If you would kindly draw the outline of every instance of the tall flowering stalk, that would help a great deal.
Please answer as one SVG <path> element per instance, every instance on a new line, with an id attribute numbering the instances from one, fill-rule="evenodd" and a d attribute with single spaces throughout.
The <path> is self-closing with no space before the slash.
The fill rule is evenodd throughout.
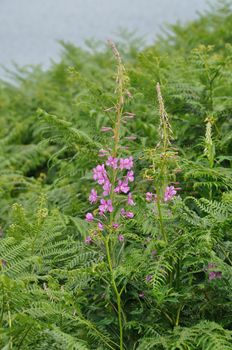
<path id="1" fill-rule="evenodd" d="M 212 127 L 214 123 L 215 122 L 213 117 L 207 117 L 205 120 L 206 124 L 205 141 L 204 155 L 207 157 L 209 164 L 210 168 L 212 168 L 214 167 L 215 157 L 215 146 L 213 142 L 212 131 Z"/>
<path id="2" fill-rule="evenodd" d="M 126 220 L 131 220 L 134 216 L 132 209 L 135 204 L 133 196 L 131 192 L 130 187 L 134 180 L 134 170 L 133 172 L 134 161 L 132 156 L 122 157 L 123 146 L 122 145 L 122 123 L 131 118 L 133 114 L 124 112 L 125 99 L 132 97 L 127 89 L 128 79 L 119 53 L 114 43 L 109 41 L 110 48 L 111 47 L 117 62 L 116 91 L 116 102 L 113 108 L 107 110 L 115 112 L 111 126 L 106 126 L 102 127 L 102 132 L 106 132 L 113 133 L 112 144 L 105 150 L 101 150 L 99 154 L 104 160 L 103 164 L 98 164 L 93 170 L 93 178 L 97 185 L 91 191 L 89 198 L 91 204 L 97 204 L 98 208 L 92 213 L 86 213 L 86 221 L 90 223 L 93 227 L 91 235 L 87 236 L 85 240 L 86 244 L 92 244 L 100 238 L 104 242 L 106 255 L 109 269 L 111 276 L 111 283 L 117 302 L 117 311 L 119 331 L 119 349 L 123 350 L 123 327 L 121 297 L 124 288 L 117 285 L 114 270 L 116 266 L 116 261 L 114 254 L 116 244 L 121 245 L 120 253 L 122 252 L 124 243 L 124 237 L 121 232 L 121 228 Z"/>
<path id="3" fill-rule="evenodd" d="M 167 213 L 167 205 L 175 196 L 180 188 L 175 187 L 176 183 L 176 173 L 180 171 L 178 164 L 178 159 L 176 150 L 173 147 L 171 142 L 173 137 L 172 131 L 167 112 L 166 112 L 159 82 L 156 87 L 158 100 L 160 121 L 159 126 L 159 131 L 160 139 L 156 147 L 147 151 L 146 155 L 151 164 L 145 173 L 145 178 L 151 180 L 151 184 L 149 190 L 146 194 L 146 201 L 154 204 L 154 211 L 159 223 L 160 229 L 160 235 L 167 246 L 169 242 L 168 231 L 168 227 L 165 226 L 164 213 L 164 209 Z M 175 273 L 175 263 L 170 256 L 168 264 L 170 268 L 167 274 L 169 277 L 169 282 L 171 288 L 172 286 Z M 176 275 L 178 280 L 180 271 L 179 261 L 176 262 Z M 179 320 L 179 313 L 175 319 Z"/>
<path id="4" fill-rule="evenodd" d="M 168 244 L 168 239 L 166 231 L 164 225 L 162 210 L 162 204 L 171 201 L 176 194 L 179 189 L 170 184 L 171 180 L 175 179 L 175 172 L 178 171 L 177 152 L 173 149 L 171 144 L 172 136 L 173 135 L 167 112 L 166 112 L 161 92 L 160 84 L 158 82 L 156 88 L 157 93 L 159 108 L 160 121 L 159 128 L 160 140 L 157 145 L 154 149 L 148 151 L 148 157 L 152 164 L 150 169 L 145 173 L 145 177 L 154 181 L 154 185 L 155 193 L 149 192 L 146 193 L 146 199 L 149 203 L 153 201 L 156 203 L 158 214 L 160 226 L 160 230 L 164 241 Z"/>
<path id="5" fill-rule="evenodd" d="M 208 117 L 205 119 L 206 125 L 206 129 L 204 141 L 205 148 L 204 149 L 204 155 L 208 160 L 209 165 L 212 170 L 214 168 L 215 160 L 215 145 L 213 141 L 212 128 L 215 122 L 214 118 L 211 116 L 212 117 Z M 209 184 L 209 199 L 212 200 L 213 189 L 212 188 L 212 184 Z"/>

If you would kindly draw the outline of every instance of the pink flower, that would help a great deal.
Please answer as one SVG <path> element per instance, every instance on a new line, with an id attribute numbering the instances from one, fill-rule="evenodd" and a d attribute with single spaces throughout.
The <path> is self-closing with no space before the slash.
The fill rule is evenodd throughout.
<path id="1" fill-rule="evenodd" d="M 107 179 L 104 184 L 103 187 L 104 191 L 103 192 L 103 196 L 108 196 L 110 194 L 111 188 L 111 184 L 109 180 Z"/>
<path id="2" fill-rule="evenodd" d="M 93 214 L 91 213 L 87 213 L 85 219 L 87 222 L 92 222 L 94 218 Z"/>
<path id="3" fill-rule="evenodd" d="M 208 267 L 206 270 L 210 271 L 209 272 L 208 278 L 209 280 L 220 279 L 222 278 L 222 272 L 220 271 L 212 271 L 212 269 L 216 269 L 217 267 L 215 263 L 210 263 L 209 262 Z"/>
<path id="4" fill-rule="evenodd" d="M 129 212 L 128 210 L 128 212 L 124 210 L 126 209 L 122 208 L 121 211 L 121 215 L 124 217 L 129 218 L 133 218 L 134 217 L 134 213 L 133 212 Z"/>
<path id="5" fill-rule="evenodd" d="M 210 269 L 216 268 L 216 264 L 214 263 L 208 263 L 208 269 L 207 267 L 208 271 Z"/>
<path id="6" fill-rule="evenodd" d="M 146 195 L 146 201 L 151 202 L 153 198 L 153 194 L 151 192 L 147 192 Z"/>
<path id="7" fill-rule="evenodd" d="M 112 212 L 113 210 L 112 202 L 111 200 L 107 200 L 101 199 L 100 203 L 102 204 L 99 207 L 100 215 L 101 215 L 106 212 L 109 211 L 107 212 Z"/>
<path id="8" fill-rule="evenodd" d="M 175 186 L 167 186 L 165 192 L 164 197 L 164 201 L 166 202 L 170 200 L 174 197 L 177 192 L 174 187 Z"/>
<path id="9" fill-rule="evenodd" d="M 109 212 L 113 212 L 113 210 L 112 201 L 110 200 L 107 201 L 108 206 L 108 210 Z"/>
<path id="10" fill-rule="evenodd" d="M 134 213 L 132 212 L 128 212 L 130 211 L 126 212 L 126 217 L 131 219 L 132 218 L 134 217 Z"/>
<path id="11" fill-rule="evenodd" d="M 121 233 L 118 237 L 118 240 L 122 242 L 124 241 L 124 237 Z"/>
<path id="12" fill-rule="evenodd" d="M 126 178 L 129 182 L 133 182 L 134 180 L 134 172 L 132 171 L 128 171 L 126 177 Z"/>
<path id="13" fill-rule="evenodd" d="M 216 273 L 216 277 L 217 279 L 221 279 L 222 277 L 222 272 L 221 271 L 217 271 Z"/>
<path id="14" fill-rule="evenodd" d="M 121 214 L 122 216 L 126 216 L 126 212 L 124 208 L 121 209 Z"/>
<path id="15" fill-rule="evenodd" d="M 98 224 L 98 228 L 101 232 L 104 228 L 104 225 L 103 224 L 99 222 Z"/>
<path id="16" fill-rule="evenodd" d="M 92 239 L 91 236 L 87 236 L 85 239 L 85 243 L 87 244 L 91 244 L 92 243 Z"/>
<path id="17" fill-rule="evenodd" d="M 121 193 L 119 192 L 127 193 L 130 189 L 128 185 L 128 182 L 126 181 L 124 182 L 120 180 L 118 181 L 118 185 L 114 190 L 115 193 Z"/>
<path id="18" fill-rule="evenodd" d="M 151 275 L 147 275 L 146 277 L 146 281 L 149 282 L 152 280 L 152 276 Z"/>
<path id="19" fill-rule="evenodd" d="M 128 158 L 121 158 L 120 160 L 120 164 L 119 168 L 122 170 L 125 169 L 130 170 L 133 166 L 133 157 L 131 156 Z"/>
<path id="20" fill-rule="evenodd" d="M 212 271 L 209 273 L 209 275 L 208 279 L 211 280 L 216 279 L 216 272 Z"/>
<path id="21" fill-rule="evenodd" d="M 91 204 L 92 204 L 96 203 L 98 198 L 97 193 L 97 191 L 93 189 L 92 188 L 90 195 L 89 196 L 89 200 Z"/>
<path id="22" fill-rule="evenodd" d="M 115 230 L 116 229 L 120 226 L 118 223 L 113 223 L 112 226 Z"/>
<path id="23" fill-rule="evenodd" d="M 155 248 L 154 250 L 152 250 L 151 254 L 153 255 L 151 256 L 156 256 L 157 254 L 157 250 Z"/>
<path id="24" fill-rule="evenodd" d="M 128 200 L 127 201 L 128 205 L 134 206 L 135 204 L 134 200 L 133 202 L 132 194 L 130 192 L 128 195 Z"/>
<path id="25" fill-rule="evenodd" d="M 222 272 L 220 271 L 212 271 L 210 272 L 209 273 L 208 279 L 210 280 L 219 279 L 223 278 L 222 277 Z"/>
<path id="26" fill-rule="evenodd" d="M 111 155 L 110 158 L 109 156 L 106 162 L 106 165 L 112 167 L 113 169 L 117 169 L 118 158 L 117 160 L 117 158 L 113 158 Z"/>
<path id="27" fill-rule="evenodd" d="M 98 181 L 98 184 L 102 185 L 108 180 L 106 171 L 104 165 L 104 164 L 100 165 L 96 165 L 98 166 L 93 169 L 93 177 L 95 181 Z"/>

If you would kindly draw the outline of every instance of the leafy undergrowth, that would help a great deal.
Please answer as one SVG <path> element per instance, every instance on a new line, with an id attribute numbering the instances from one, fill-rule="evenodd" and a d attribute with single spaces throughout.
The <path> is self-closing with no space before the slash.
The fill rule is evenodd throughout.
<path id="1" fill-rule="evenodd" d="M 230 3 L 217 6 L 201 16 L 198 20 L 183 27 L 173 25 L 169 35 L 158 40 L 155 45 L 141 50 L 138 41 L 112 43 L 99 49 L 94 44 L 86 51 L 63 42 L 63 54 L 59 63 L 55 63 L 45 72 L 39 67 L 18 70 L 13 76 L 15 84 L 0 82 L 0 181 L 1 195 L 0 218 L 1 222 L 0 241 L 0 349 L 5 350 L 59 350 L 63 349 L 118 350 L 228 350 L 232 348 L 232 242 L 232 178 L 231 174 L 232 124 L 232 11 Z"/>

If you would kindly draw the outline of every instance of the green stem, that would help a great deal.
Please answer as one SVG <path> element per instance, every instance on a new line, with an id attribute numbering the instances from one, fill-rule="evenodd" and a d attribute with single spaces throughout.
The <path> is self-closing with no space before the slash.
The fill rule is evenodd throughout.
<path id="1" fill-rule="evenodd" d="M 117 298 L 118 312 L 118 320 L 119 324 L 120 336 L 120 350 L 123 350 L 123 331 L 122 320 L 121 303 L 121 299 L 120 294 L 117 294 Z"/>
<path id="2" fill-rule="evenodd" d="M 161 207 L 160 198 L 159 190 L 156 186 L 157 200 L 157 205 L 159 220 L 161 233 L 165 242 L 167 243 L 168 242 L 166 233 L 164 229 L 163 219 Z"/>
<path id="3" fill-rule="evenodd" d="M 117 302 L 118 320 L 120 336 L 120 350 L 123 350 L 123 330 L 122 319 L 121 300 L 121 295 L 118 290 L 114 277 L 113 270 L 112 262 L 110 254 L 109 241 L 109 236 L 108 236 L 105 241 L 107 257 L 109 267 L 111 274 L 111 280 L 112 286 L 114 290 L 116 296 Z"/>
<path id="4" fill-rule="evenodd" d="M 10 307 L 9 301 L 6 302 L 8 317 L 8 322 L 10 334 L 11 334 L 11 333 L 12 327 L 12 321 Z M 13 335 L 10 335 L 9 349 L 11 349 L 9 350 L 13 349 L 12 336 Z"/>

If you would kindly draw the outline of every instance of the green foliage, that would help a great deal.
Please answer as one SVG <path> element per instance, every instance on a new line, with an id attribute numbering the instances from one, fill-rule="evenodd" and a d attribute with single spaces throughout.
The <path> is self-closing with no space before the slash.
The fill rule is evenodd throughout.
<path id="1" fill-rule="evenodd" d="M 0 82 L 0 185 L 1 191 L 0 226 L 0 350 L 59 350 L 63 349 L 98 350 L 116 349 L 133 350 L 228 350 L 232 348 L 232 179 L 231 164 L 232 134 L 231 129 L 232 91 L 231 3 L 220 3 L 202 15 L 199 19 L 184 26 L 174 25 L 165 37 L 160 37 L 154 45 L 141 50 L 139 41 L 122 42 L 117 45 L 127 70 L 120 62 L 116 68 L 111 50 L 106 46 L 89 45 L 88 50 L 80 49 L 69 43 L 62 43 L 63 53 L 59 63 L 53 63 L 47 72 L 38 67 L 19 69 L 12 77 L 13 83 Z M 116 232 L 110 232 L 106 246 L 101 232 L 94 233 L 84 219 L 86 213 L 92 211 L 88 198 L 91 188 L 92 168 L 99 164 L 98 151 L 112 146 L 112 135 L 101 131 L 102 127 L 113 127 L 115 110 L 122 114 L 120 155 L 134 155 L 136 180 L 133 191 L 136 203 L 134 210 L 135 216 Z M 163 197 L 167 184 L 182 188 L 171 201 L 165 202 Z M 159 198 L 155 202 L 146 202 L 145 193 L 155 191 Z M 123 343 L 120 347 L 118 316 L 120 312 L 123 329 Z M 94 244 L 85 244 L 85 237 L 96 234 Z M 115 90 L 115 72 L 118 68 L 117 75 L 122 80 L 121 92 L 118 78 Z M 118 242 L 118 233 L 123 234 L 124 242 Z M 111 267 L 107 256 L 107 246 L 110 253 Z M 158 82 L 158 100 L 154 88 Z M 128 134 L 137 137 L 127 139 Z"/>

